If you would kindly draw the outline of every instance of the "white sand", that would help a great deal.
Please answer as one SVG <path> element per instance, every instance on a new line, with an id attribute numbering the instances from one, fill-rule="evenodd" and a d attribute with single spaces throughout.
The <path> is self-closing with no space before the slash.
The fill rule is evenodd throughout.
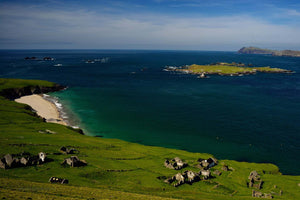
<path id="1" fill-rule="evenodd" d="M 39 95 L 33 94 L 35 95 L 24 96 L 14 100 L 17 102 L 29 105 L 30 106 L 36 111 L 38 115 L 46 119 L 47 122 L 57 123 L 65 125 L 67 124 L 59 117 L 59 113 L 55 105 L 52 103 L 46 100 Z"/>

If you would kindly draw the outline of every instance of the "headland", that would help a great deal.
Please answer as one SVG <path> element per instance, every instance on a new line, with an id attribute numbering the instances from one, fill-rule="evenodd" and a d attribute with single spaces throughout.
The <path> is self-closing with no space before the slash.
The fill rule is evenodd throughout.
<path id="1" fill-rule="evenodd" d="M 276 50 L 264 49 L 256 47 L 244 47 L 239 50 L 238 49 L 238 53 L 243 54 L 262 54 L 276 56 L 296 57 L 300 57 L 300 51 L 288 50 Z"/>

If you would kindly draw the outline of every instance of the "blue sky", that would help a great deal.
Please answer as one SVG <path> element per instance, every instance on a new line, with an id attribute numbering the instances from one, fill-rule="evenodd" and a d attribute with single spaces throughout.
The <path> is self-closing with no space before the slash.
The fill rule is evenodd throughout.
<path id="1" fill-rule="evenodd" d="M 159 0 L 81 0 L 0 0 L 0 49 L 148 49 L 193 50 L 224 50 L 234 51 L 244 46 L 256 46 L 266 48 L 300 50 L 300 1 L 274 0 L 245 0 L 241 1 L 227 0 Z"/>

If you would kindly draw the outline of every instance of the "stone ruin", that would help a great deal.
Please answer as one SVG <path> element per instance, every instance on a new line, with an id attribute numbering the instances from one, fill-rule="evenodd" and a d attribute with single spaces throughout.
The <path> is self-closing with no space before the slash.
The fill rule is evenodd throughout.
<path id="1" fill-rule="evenodd" d="M 182 173 L 178 173 L 175 175 L 165 180 L 164 182 L 169 184 L 174 183 L 173 186 L 176 187 L 177 187 L 183 184 L 188 183 L 186 184 L 191 184 L 195 182 L 197 182 L 201 180 L 206 180 L 210 178 L 212 178 L 210 170 L 201 170 L 197 173 L 189 170 Z"/>
<path id="2" fill-rule="evenodd" d="M 263 181 L 261 180 L 260 175 L 256 172 L 258 171 L 254 171 L 250 172 L 250 174 L 248 178 L 249 180 L 249 188 L 255 188 L 259 190 L 262 188 Z"/>
<path id="3" fill-rule="evenodd" d="M 54 183 L 67 184 L 69 183 L 68 179 L 66 179 L 55 177 L 51 177 L 49 180 L 50 183 Z"/>
<path id="4" fill-rule="evenodd" d="M 173 186 L 176 187 L 177 187 L 183 184 L 187 183 L 191 184 L 200 180 L 200 177 L 199 173 L 196 173 L 192 171 L 186 171 L 182 173 L 178 173 L 170 178 L 166 179 L 164 182 L 169 184 L 174 183 Z"/>
<path id="5" fill-rule="evenodd" d="M 186 183 L 191 184 L 195 182 L 197 182 L 201 180 L 207 180 L 213 177 L 210 170 L 209 169 L 216 165 L 217 165 L 218 161 L 214 158 L 210 158 L 206 160 L 202 159 L 198 159 L 199 165 L 198 163 L 198 167 L 200 167 L 200 171 L 198 173 L 188 170 L 182 173 L 178 173 L 175 175 L 169 178 L 164 180 L 165 183 L 172 184 L 173 182 L 173 186 L 176 187 Z M 180 158 L 177 157 L 171 160 L 166 160 L 164 163 L 165 167 L 172 169 L 179 170 L 187 166 L 188 166 L 188 164 L 183 162 Z M 215 174 L 219 176 L 223 173 L 215 169 L 214 174 Z"/>
<path id="6" fill-rule="evenodd" d="M 50 159 L 47 159 L 46 154 L 43 152 L 41 152 L 37 155 L 31 155 L 30 153 L 12 154 L 7 154 L 3 157 L 0 160 L 0 168 L 7 169 L 21 167 L 37 165 L 42 164 L 46 162 L 50 161 Z"/>
<path id="7" fill-rule="evenodd" d="M 203 159 L 199 158 L 198 161 L 199 162 L 198 167 L 201 169 L 208 169 L 213 167 L 218 164 L 218 163 L 217 159 L 213 158 L 210 158 L 206 160 L 207 159 Z"/>
<path id="8" fill-rule="evenodd" d="M 68 165 L 72 167 L 76 167 L 85 166 L 87 165 L 87 162 L 85 160 L 81 160 L 76 156 L 71 156 L 70 158 L 66 158 L 63 162 L 62 165 Z"/>
<path id="9" fill-rule="evenodd" d="M 65 154 L 72 154 L 79 153 L 79 151 L 73 148 L 69 149 L 63 146 L 63 147 L 60 148 L 60 151 Z"/>
<path id="10" fill-rule="evenodd" d="M 169 159 L 165 160 L 164 164 L 165 166 L 166 167 L 170 169 L 180 170 L 181 169 L 187 166 L 188 164 L 183 162 L 179 157 L 175 157 L 174 159 L 168 160 Z"/>
<path id="11" fill-rule="evenodd" d="M 263 193 L 258 191 L 252 190 L 252 197 L 264 198 L 269 199 L 273 199 L 273 196 L 269 193 Z"/>

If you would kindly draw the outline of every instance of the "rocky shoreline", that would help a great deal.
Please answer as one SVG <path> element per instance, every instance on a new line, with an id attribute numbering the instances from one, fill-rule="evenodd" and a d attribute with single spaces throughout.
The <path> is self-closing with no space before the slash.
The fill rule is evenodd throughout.
<path id="1" fill-rule="evenodd" d="M 4 89 L 1 91 L 0 92 L 0 96 L 4 96 L 6 98 L 10 100 L 13 100 L 19 98 L 23 96 L 35 94 L 42 94 L 46 93 L 59 91 L 63 90 L 67 88 L 68 87 L 57 84 L 53 85 L 55 86 L 49 87 L 45 87 L 36 85 L 34 86 L 29 86 L 21 88 L 12 88 Z"/>

